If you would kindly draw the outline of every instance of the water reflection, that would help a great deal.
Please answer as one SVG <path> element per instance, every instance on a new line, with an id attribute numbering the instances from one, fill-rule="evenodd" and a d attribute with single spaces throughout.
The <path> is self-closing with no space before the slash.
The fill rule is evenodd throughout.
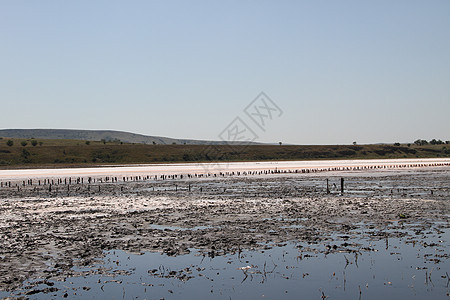
<path id="1" fill-rule="evenodd" d="M 63 281 L 49 282 L 44 280 L 25 283 L 28 288 L 12 293 L 16 296 L 24 295 L 34 299 L 46 299 L 55 297 L 91 299 L 105 298 L 112 299 L 197 299 L 201 298 L 230 299 L 272 299 L 282 297 L 286 299 L 319 299 L 324 296 L 333 299 L 379 299 L 385 297 L 392 299 L 446 299 L 449 291 L 449 270 L 448 255 L 445 250 L 449 245 L 450 231 L 447 224 L 440 224 L 440 230 L 431 230 L 416 240 L 410 231 L 408 236 L 389 239 L 388 245 L 386 239 L 354 239 L 337 235 L 330 244 L 289 243 L 282 246 L 270 245 L 269 250 L 247 250 L 231 255 L 209 257 L 192 248 L 190 254 L 173 257 L 158 253 L 147 252 L 139 254 L 132 254 L 119 250 L 106 251 L 104 256 L 97 264 L 84 268 L 74 268 L 78 276 L 67 278 Z M 0 297 L 7 297 L 9 293 L 1 292 Z"/>

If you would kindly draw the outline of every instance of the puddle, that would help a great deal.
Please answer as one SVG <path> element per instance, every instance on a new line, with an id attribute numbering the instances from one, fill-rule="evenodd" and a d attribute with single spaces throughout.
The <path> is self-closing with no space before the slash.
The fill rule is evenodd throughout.
<path id="1" fill-rule="evenodd" d="M 302 221 L 306 221 L 310 218 L 302 217 L 296 218 L 292 218 L 280 216 L 281 217 L 274 217 L 264 218 L 261 220 L 265 221 L 269 221 L 273 220 L 276 221 L 295 222 Z"/>
<path id="2" fill-rule="evenodd" d="M 287 243 L 280 247 L 271 244 L 268 250 L 249 250 L 221 256 L 209 257 L 194 249 L 190 249 L 192 253 L 175 257 L 157 253 L 147 252 L 139 254 L 130 254 L 120 250 L 105 251 L 100 263 L 83 268 L 72 268 L 77 276 L 67 278 L 63 281 L 42 281 L 25 282 L 23 289 L 12 293 L 0 292 L 0 297 L 17 297 L 23 295 L 36 299 L 47 299 L 51 297 L 59 297 L 90 299 L 106 298 L 111 299 L 175 299 L 179 298 L 188 299 L 211 298 L 223 299 L 248 298 L 252 299 L 265 298 L 272 299 L 281 297 L 285 299 L 319 299 L 324 296 L 333 299 L 377 299 L 385 297 L 392 299 L 445 299 L 448 294 L 449 279 L 447 274 L 450 266 L 445 249 L 449 246 L 450 229 L 446 228 L 440 233 L 430 233 L 417 243 L 412 243 L 402 238 L 390 239 L 387 248 L 384 240 L 342 239 L 337 235 L 330 245 L 320 244 L 313 248 L 307 243 Z"/>
<path id="3" fill-rule="evenodd" d="M 296 229 L 305 228 L 305 226 L 296 224 L 292 225 L 286 226 L 282 226 L 281 228 L 286 229 L 293 228 L 291 229 Z"/>
<path id="4" fill-rule="evenodd" d="M 151 224 L 150 227 L 152 229 L 170 231 L 192 231 L 210 229 L 214 227 L 212 226 L 203 226 L 185 227 L 174 226 L 166 225 Z"/>

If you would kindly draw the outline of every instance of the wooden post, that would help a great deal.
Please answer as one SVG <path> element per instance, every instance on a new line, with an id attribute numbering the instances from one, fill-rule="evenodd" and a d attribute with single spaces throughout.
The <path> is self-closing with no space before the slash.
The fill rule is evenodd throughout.
<path id="1" fill-rule="evenodd" d="M 330 192 L 329 187 L 329 179 L 326 179 L 327 186 L 326 189 L 327 194 L 331 193 Z"/>
<path id="2" fill-rule="evenodd" d="M 344 194 L 344 179 L 345 178 L 341 177 L 341 194 Z"/>

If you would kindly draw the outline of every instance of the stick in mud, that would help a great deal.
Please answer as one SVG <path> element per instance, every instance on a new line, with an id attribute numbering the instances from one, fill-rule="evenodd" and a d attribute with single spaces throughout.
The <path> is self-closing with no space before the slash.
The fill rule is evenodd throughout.
<path id="1" fill-rule="evenodd" d="M 327 194 L 330 194 L 329 184 L 329 180 L 327 177 L 326 182 L 327 185 L 326 190 Z"/>

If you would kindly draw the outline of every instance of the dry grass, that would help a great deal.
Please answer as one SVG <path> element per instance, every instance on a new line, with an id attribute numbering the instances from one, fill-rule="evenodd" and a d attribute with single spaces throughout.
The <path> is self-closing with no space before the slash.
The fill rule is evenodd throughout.
<path id="1" fill-rule="evenodd" d="M 100 164 L 121 164 L 144 163 L 219 161 L 289 160 L 343 159 L 409 158 L 450 157 L 450 145 L 428 145 L 424 146 L 408 145 L 395 146 L 391 145 L 263 145 L 235 146 L 219 145 L 215 146 L 199 145 L 163 145 L 125 144 L 110 142 L 105 143 L 98 141 L 91 141 L 88 146 L 84 140 L 49 140 L 39 139 L 37 145 L 33 147 L 31 139 L 12 139 L 15 145 L 11 146 L 6 145 L 8 138 L 1 138 L 0 143 L 0 168 L 56 166 L 60 167 L 73 166 L 92 166 Z M 28 142 L 25 147 L 20 144 L 24 141 Z"/>

